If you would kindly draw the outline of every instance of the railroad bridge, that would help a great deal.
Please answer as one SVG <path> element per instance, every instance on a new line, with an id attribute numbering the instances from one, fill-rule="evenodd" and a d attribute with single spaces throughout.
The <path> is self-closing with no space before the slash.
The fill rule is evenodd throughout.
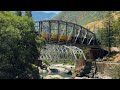
<path id="1" fill-rule="evenodd" d="M 91 48 L 90 52 L 91 54 L 91 58 L 94 62 L 96 58 L 105 56 L 107 53 L 107 51 L 103 50 L 100 46 L 99 42 L 96 37 L 95 34 L 88 29 L 80 25 L 74 23 L 58 20 L 44 20 L 42 21 L 36 21 L 35 24 L 35 30 L 38 35 L 46 40 L 48 44 L 62 45 L 71 46 L 75 46 L 80 48 L 81 47 L 86 47 Z M 84 59 L 86 59 L 85 57 Z"/>

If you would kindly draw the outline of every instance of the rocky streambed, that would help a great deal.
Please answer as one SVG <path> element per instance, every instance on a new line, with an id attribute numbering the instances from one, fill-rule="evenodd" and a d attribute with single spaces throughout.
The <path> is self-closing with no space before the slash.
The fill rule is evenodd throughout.
<path id="1" fill-rule="evenodd" d="M 85 77 L 87 76 L 83 77 L 75 77 L 73 78 L 75 66 L 73 65 L 72 65 L 64 64 L 66 65 L 62 64 L 53 64 L 49 66 L 48 65 L 47 70 L 43 70 L 39 68 L 39 72 L 42 78 L 45 79 L 111 79 L 113 78 L 104 75 L 100 73 L 97 73 L 96 76 L 95 74 L 93 78 Z"/>

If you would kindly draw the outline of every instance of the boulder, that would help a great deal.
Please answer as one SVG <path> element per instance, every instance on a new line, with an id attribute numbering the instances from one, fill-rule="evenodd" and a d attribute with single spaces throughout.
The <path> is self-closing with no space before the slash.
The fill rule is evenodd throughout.
<path id="1" fill-rule="evenodd" d="M 59 75 L 48 75 L 43 79 L 63 79 L 63 77 Z"/>
<path id="2" fill-rule="evenodd" d="M 47 73 L 47 70 L 42 70 L 42 74 L 43 72 L 44 74 Z"/>
<path id="3" fill-rule="evenodd" d="M 57 69 L 53 69 L 55 68 L 49 70 L 53 73 L 59 73 L 59 70 Z"/>

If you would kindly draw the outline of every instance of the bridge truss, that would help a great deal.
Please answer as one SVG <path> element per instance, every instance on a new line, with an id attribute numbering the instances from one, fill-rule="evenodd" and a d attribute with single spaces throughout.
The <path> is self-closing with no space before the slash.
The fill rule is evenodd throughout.
<path id="1" fill-rule="evenodd" d="M 83 27 L 79 25 L 74 23 L 68 22 L 57 20 L 46 20 L 42 21 L 39 21 L 35 22 L 35 30 L 38 34 L 41 37 L 45 38 L 49 44 L 58 43 L 56 44 L 62 45 L 60 44 L 65 45 L 65 44 L 69 45 L 78 46 L 76 45 L 81 46 L 94 47 L 98 47 L 98 44 L 95 34 L 88 29 Z"/>
<path id="2" fill-rule="evenodd" d="M 82 50 L 83 49 L 80 49 L 74 46 L 59 45 L 52 45 L 48 44 L 45 48 L 41 50 L 41 53 L 40 60 L 44 60 L 42 61 L 47 60 L 54 62 L 65 61 L 75 62 L 78 58 L 79 60 L 79 57 L 82 57 L 85 61 L 86 59 L 86 58 Z M 77 56 L 78 55 L 80 56 Z"/>

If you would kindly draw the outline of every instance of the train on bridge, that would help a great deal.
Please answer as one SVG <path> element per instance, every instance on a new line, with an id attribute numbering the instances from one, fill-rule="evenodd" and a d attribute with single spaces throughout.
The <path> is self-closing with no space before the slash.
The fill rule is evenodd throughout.
<path id="1" fill-rule="evenodd" d="M 47 39 L 49 39 L 50 36 L 51 39 L 58 40 L 56 39 L 67 41 L 71 41 L 72 40 L 72 36 L 59 35 L 55 35 L 49 34 L 43 33 L 45 34 L 40 34 L 40 37 Z"/>
<path id="2" fill-rule="evenodd" d="M 77 44 L 82 45 L 91 46 L 89 45 L 96 47 L 94 46 L 98 46 L 98 44 L 95 34 L 86 28 L 83 27 L 74 23 L 62 21 L 56 20 L 46 20 L 42 21 L 39 21 L 35 22 L 35 30 L 39 35 L 41 37 L 47 40 L 49 41 L 47 42 L 53 42 L 51 41 L 60 42 L 71 43 L 71 44 L 73 43 L 77 45 Z"/>

